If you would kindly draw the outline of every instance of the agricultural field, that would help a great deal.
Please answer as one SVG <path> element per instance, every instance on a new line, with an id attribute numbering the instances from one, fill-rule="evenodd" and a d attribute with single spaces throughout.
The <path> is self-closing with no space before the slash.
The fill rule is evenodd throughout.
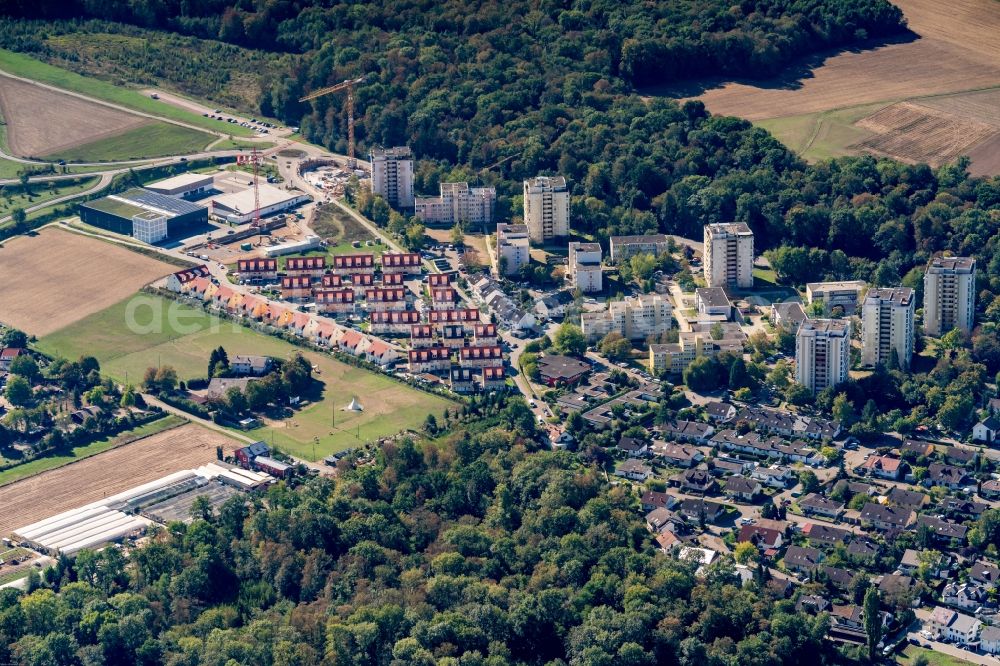
<path id="1" fill-rule="evenodd" d="M 37 336 L 45 335 L 69 325 L 93 313 L 102 311 L 146 284 L 177 270 L 169 264 L 113 244 L 49 226 L 32 236 L 16 237 L 4 243 L 0 250 L 0 315 L 3 322 Z"/>
<path id="2" fill-rule="evenodd" d="M 94 141 L 65 148 L 46 155 L 44 159 L 54 161 L 64 160 L 68 162 L 109 162 L 199 153 L 205 150 L 214 137 L 204 132 L 164 122 L 153 123 Z"/>
<path id="3" fill-rule="evenodd" d="M 83 94 L 92 98 L 113 103 L 138 111 L 181 122 L 214 131 L 223 131 L 234 136 L 243 137 L 253 136 L 253 130 L 207 118 L 200 115 L 153 99 L 135 90 L 119 86 L 54 66 L 20 53 L 0 49 L 0 71 L 37 81 L 66 90 Z"/>
<path id="4" fill-rule="evenodd" d="M 920 38 L 830 56 L 814 68 L 805 69 L 788 78 L 759 84 L 748 82 L 727 82 L 698 96 L 711 112 L 746 118 L 768 129 L 787 145 L 811 160 L 856 153 L 870 148 L 863 143 L 873 137 L 869 130 L 856 124 L 879 109 L 898 102 L 910 101 L 990 125 L 998 111 L 991 94 L 1000 94 L 1000 42 L 995 37 L 1000 31 L 1000 16 L 994 0 L 956 0 L 947 4 L 929 0 L 900 0 L 895 3 L 902 9 L 912 31 Z M 960 149 L 973 157 L 973 173 L 1000 173 L 1000 158 L 984 144 L 1000 145 L 994 135 L 980 136 L 977 142 Z M 945 152 L 955 145 L 945 137 L 921 146 L 908 146 L 912 139 L 903 138 L 891 140 L 882 147 L 918 154 L 934 151 L 939 144 Z M 943 155 L 935 155 L 937 163 L 950 159 Z M 913 159 L 904 154 L 893 154 L 894 158 Z M 936 130 L 946 135 L 952 130 Z"/>
<path id="5" fill-rule="evenodd" d="M 76 507 L 81 506 L 181 470 L 194 468 L 216 459 L 216 447 L 221 445 L 229 455 L 243 444 L 222 433 L 193 424 L 183 426 L 156 434 L 64 466 L 0 487 L 0 505 L 5 509 L 0 514 L 0 535 L 6 536 L 14 529 Z"/>
<path id="6" fill-rule="evenodd" d="M 0 487 L 16 481 L 90 457 L 127 443 L 181 426 L 188 421 L 178 416 L 169 414 L 159 419 L 111 437 L 107 437 L 76 448 L 66 454 L 44 456 L 7 469 L 0 472 Z"/>
<path id="7" fill-rule="evenodd" d="M 260 354 L 287 359 L 299 351 L 317 368 L 316 379 L 323 384 L 312 402 L 289 417 L 266 421 L 265 426 L 247 434 L 274 443 L 279 449 L 296 456 L 313 460 L 313 444 L 317 437 L 316 458 L 409 428 L 419 428 L 429 412 L 439 416 L 452 404 L 446 399 L 419 391 L 385 376 L 341 363 L 327 354 L 304 350 L 275 337 L 262 334 L 166 299 L 141 294 L 121 302 L 41 339 L 37 346 L 42 352 L 74 359 L 86 352 L 100 360 L 103 372 L 120 381 L 139 379 L 149 365 L 173 365 L 182 380 L 205 377 L 208 357 L 212 349 L 222 345 L 229 354 Z M 356 395 L 365 407 L 362 413 L 342 411 Z M 161 324 L 154 324 L 153 311 L 161 314 Z"/>

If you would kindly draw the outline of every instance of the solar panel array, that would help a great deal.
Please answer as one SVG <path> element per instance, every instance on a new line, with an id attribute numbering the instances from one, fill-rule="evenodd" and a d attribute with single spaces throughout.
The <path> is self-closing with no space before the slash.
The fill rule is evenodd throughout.
<path id="1" fill-rule="evenodd" d="M 154 192 L 141 188 L 133 188 L 119 195 L 122 198 L 142 204 L 168 212 L 175 216 L 202 211 L 206 208 L 201 205 L 175 197 Z"/>

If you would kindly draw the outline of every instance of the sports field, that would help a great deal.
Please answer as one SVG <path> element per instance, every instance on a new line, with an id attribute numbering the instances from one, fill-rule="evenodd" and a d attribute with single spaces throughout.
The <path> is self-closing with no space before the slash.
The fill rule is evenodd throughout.
<path id="1" fill-rule="evenodd" d="M 33 335 L 42 336 L 69 325 L 90 314 L 101 311 L 124 298 L 146 284 L 175 271 L 176 267 L 117 245 L 49 226 L 33 236 L 20 236 L 5 242 L 0 250 L 0 321 Z"/>
<path id="2" fill-rule="evenodd" d="M 288 358 L 300 350 L 317 369 L 316 377 L 323 385 L 317 400 L 298 410 L 289 418 L 270 421 L 263 427 L 247 434 L 275 443 L 280 449 L 297 456 L 312 460 L 315 437 L 319 439 L 315 452 L 316 458 L 409 428 L 419 428 L 429 412 L 439 416 L 452 404 L 448 400 L 416 390 L 385 376 L 338 362 L 329 355 L 304 350 L 277 338 L 262 334 L 163 298 L 140 294 L 83 319 L 75 324 L 46 336 L 39 341 L 38 348 L 47 353 L 75 359 L 85 352 L 98 358 L 105 373 L 120 381 L 138 381 L 147 367 L 159 364 L 174 366 L 181 379 L 204 377 L 210 350 L 222 345 L 229 354 L 254 354 Z M 360 413 L 342 411 L 356 395 L 365 410 Z"/>

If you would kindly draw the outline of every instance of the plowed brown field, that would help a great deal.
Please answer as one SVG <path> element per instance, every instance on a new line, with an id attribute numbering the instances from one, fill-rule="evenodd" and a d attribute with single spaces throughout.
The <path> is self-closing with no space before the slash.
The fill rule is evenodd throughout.
<path id="1" fill-rule="evenodd" d="M 189 423 L 151 436 L 5 486 L 0 488 L 0 535 L 7 536 L 12 530 L 77 507 L 82 506 L 181 470 L 192 469 L 216 460 L 216 446 L 222 445 L 228 455 L 239 447 L 239 443 L 221 433 Z"/>
<path id="2" fill-rule="evenodd" d="M 6 242 L 0 249 L 0 321 L 40 337 L 64 327 L 122 300 L 146 284 L 177 270 L 168 264 L 110 243 L 48 226 L 36 236 L 17 237 Z"/>
<path id="3" fill-rule="evenodd" d="M 8 152 L 21 157 L 42 157 L 111 137 L 150 123 L 149 119 L 9 77 L 0 76 L 0 113 L 6 123 L 6 137 Z"/>

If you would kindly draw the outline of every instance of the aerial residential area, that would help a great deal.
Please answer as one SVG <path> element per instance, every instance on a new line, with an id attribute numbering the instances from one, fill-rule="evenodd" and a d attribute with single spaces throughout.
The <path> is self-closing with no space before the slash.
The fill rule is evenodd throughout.
<path id="1" fill-rule="evenodd" d="M 704 666 L 892 664 L 927 666 L 1000 663 L 1000 4 L 993 0 L 880 0 L 500 3 L 18 0 L 0 5 L 0 665 L 169 665 Z"/>

